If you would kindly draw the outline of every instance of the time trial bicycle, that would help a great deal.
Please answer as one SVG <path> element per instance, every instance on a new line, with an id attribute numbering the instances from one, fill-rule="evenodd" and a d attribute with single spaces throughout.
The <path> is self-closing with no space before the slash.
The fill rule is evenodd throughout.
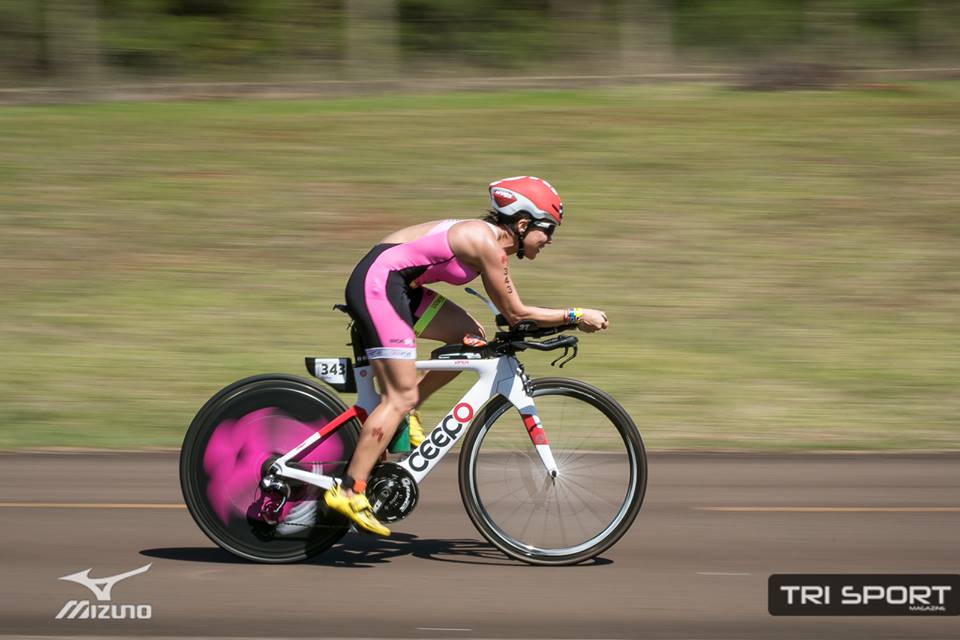
<path id="1" fill-rule="evenodd" d="M 388 461 L 386 454 L 368 479 L 367 494 L 377 518 L 388 523 L 406 518 L 419 503 L 419 484 L 460 440 L 458 485 L 466 512 L 483 537 L 510 557 L 538 565 L 576 564 L 598 556 L 625 535 L 641 508 L 647 483 L 647 462 L 641 435 L 625 409 L 609 395 L 585 382 L 559 377 L 529 378 L 516 355 L 524 350 L 565 350 L 552 364 L 568 362 L 577 355 L 578 337 L 562 333 L 575 327 L 540 328 L 530 322 L 507 328 L 500 314 L 494 340 L 445 345 L 433 351 L 429 360 L 415 362 L 418 370 L 472 371 L 479 379 L 414 450 Z M 362 423 L 380 401 L 360 336 L 351 324 L 354 358 L 306 358 L 307 371 L 329 387 L 313 380 L 286 374 L 259 375 L 235 382 L 214 395 L 198 412 L 185 436 L 180 459 L 180 479 L 185 503 L 197 524 L 213 542 L 233 554 L 256 562 L 281 563 L 300 561 L 329 549 L 351 528 L 348 519 L 326 507 L 321 494 L 344 473 L 357 443 Z M 358 394 L 355 403 L 348 408 L 332 390 Z"/>

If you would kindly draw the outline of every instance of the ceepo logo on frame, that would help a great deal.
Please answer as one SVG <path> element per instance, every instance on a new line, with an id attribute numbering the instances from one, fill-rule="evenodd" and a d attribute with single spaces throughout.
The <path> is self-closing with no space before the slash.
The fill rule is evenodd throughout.
<path id="1" fill-rule="evenodd" d="M 152 607 L 148 604 L 117 604 L 112 602 L 112 588 L 120 581 L 145 572 L 151 568 L 152 563 L 124 573 L 102 578 L 91 578 L 89 575 L 92 569 L 58 578 L 60 580 L 71 581 L 83 585 L 93 593 L 97 601 L 93 603 L 89 600 L 69 600 L 54 618 L 58 620 L 90 619 L 105 620 L 149 620 L 152 616 Z"/>
<path id="2" fill-rule="evenodd" d="M 943 616 L 960 615 L 960 575 L 948 574 L 901 575 L 896 574 L 776 574 L 770 576 L 768 583 L 768 611 L 773 616 Z"/>

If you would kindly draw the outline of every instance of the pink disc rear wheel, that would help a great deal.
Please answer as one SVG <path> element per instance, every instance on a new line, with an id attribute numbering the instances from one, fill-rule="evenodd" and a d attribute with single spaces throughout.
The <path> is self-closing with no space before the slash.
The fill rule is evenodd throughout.
<path id="1" fill-rule="evenodd" d="M 233 554 L 256 562 L 275 563 L 298 562 L 328 549 L 344 535 L 350 526 L 343 517 L 326 509 L 320 488 L 291 480 L 283 492 L 264 491 L 259 484 L 270 463 L 286 453 L 347 409 L 334 393 L 312 381 L 289 375 L 274 374 L 254 377 L 234 383 L 213 396 L 196 415 L 184 440 L 180 461 L 181 488 L 189 511 L 198 525 L 213 542 Z M 297 463 L 301 468 L 328 475 L 342 474 L 357 444 L 360 425 L 353 419 L 327 436 Z"/>

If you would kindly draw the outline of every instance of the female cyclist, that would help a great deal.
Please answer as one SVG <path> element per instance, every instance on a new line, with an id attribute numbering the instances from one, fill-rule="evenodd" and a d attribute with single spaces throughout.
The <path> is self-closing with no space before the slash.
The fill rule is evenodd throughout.
<path id="1" fill-rule="evenodd" d="M 481 275 L 485 290 L 510 325 L 529 319 L 544 327 L 576 323 L 582 331 L 592 332 L 607 328 L 607 316 L 600 310 L 576 308 L 550 309 L 523 304 L 509 275 L 508 254 L 533 260 L 550 242 L 563 217 L 563 205 L 555 189 L 543 179 L 524 176 L 499 180 L 488 185 L 493 208 L 484 220 L 449 220 L 429 222 L 401 229 L 385 237 L 355 268 L 345 289 L 346 302 L 367 346 L 366 353 L 378 383 L 381 401 L 364 423 L 358 443 L 345 475 L 325 495 L 325 503 L 369 532 L 386 537 L 391 532 L 377 520 L 364 493 L 368 476 L 390 441 L 400 421 L 458 373 L 429 370 L 418 382 L 415 365 L 417 336 L 449 343 L 458 342 L 468 333 L 484 337 L 483 327 L 460 307 L 422 285 L 437 282 L 462 285 Z"/>

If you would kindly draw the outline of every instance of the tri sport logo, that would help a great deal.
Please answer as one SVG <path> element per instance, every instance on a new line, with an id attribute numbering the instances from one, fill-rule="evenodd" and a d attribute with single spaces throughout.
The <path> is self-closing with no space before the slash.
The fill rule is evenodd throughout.
<path id="1" fill-rule="evenodd" d="M 102 578 L 90 578 L 91 569 L 58 578 L 60 580 L 75 582 L 84 586 L 92 592 L 98 603 L 93 603 L 89 600 L 69 600 L 54 618 L 58 620 L 68 619 L 126 620 L 133 619 L 146 620 L 152 618 L 152 607 L 148 604 L 116 604 L 112 602 L 112 589 L 120 581 L 148 571 L 152 567 L 151 563 L 139 568 L 123 573 Z"/>
<path id="2" fill-rule="evenodd" d="M 768 581 L 768 610 L 771 615 L 780 616 L 952 616 L 960 615 L 960 574 L 773 574 Z"/>

